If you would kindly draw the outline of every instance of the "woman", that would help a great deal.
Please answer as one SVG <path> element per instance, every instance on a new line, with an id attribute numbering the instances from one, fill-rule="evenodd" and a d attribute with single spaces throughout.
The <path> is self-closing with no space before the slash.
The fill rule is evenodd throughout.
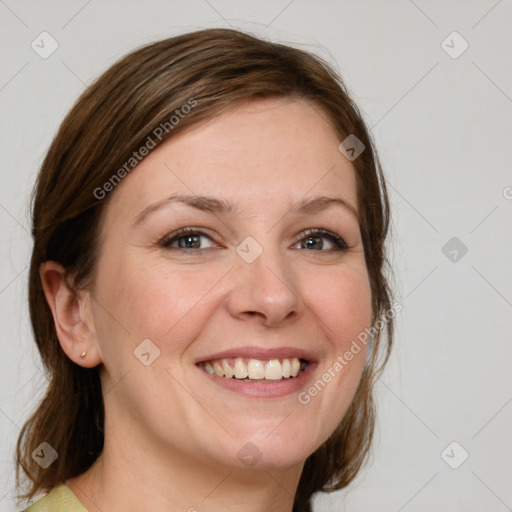
<path id="1" fill-rule="evenodd" d="M 374 427 L 373 385 L 388 358 L 392 342 L 394 309 L 386 277 L 385 241 L 389 223 L 388 196 L 373 144 L 361 116 L 336 73 L 318 58 L 300 50 L 262 40 L 234 30 L 208 29 L 150 44 L 121 59 L 86 90 L 61 125 L 39 173 L 33 203 L 33 249 L 29 281 L 29 304 L 35 338 L 50 379 L 46 396 L 25 425 L 18 440 L 18 479 L 22 469 L 30 482 L 23 498 L 50 493 L 27 509 L 33 512 L 43 510 L 183 510 L 309 511 L 314 493 L 347 487 L 367 459 Z"/>

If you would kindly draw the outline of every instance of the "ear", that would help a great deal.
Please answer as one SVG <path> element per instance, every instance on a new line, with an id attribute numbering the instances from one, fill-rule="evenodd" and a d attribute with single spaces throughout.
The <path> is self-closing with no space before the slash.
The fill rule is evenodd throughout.
<path id="1" fill-rule="evenodd" d="M 61 264 L 54 261 L 46 261 L 40 265 L 39 272 L 45 296 L 52 313 L 57 335 L 63 350 L 70 359 L 80 366 L 91 368 L 101 363 L 101 357 L 97 345 L 97 341 L 91 308 L 91 296 L 85 291 L 76 292 L 72 289 L 72 285 L 66 279 L 66 270 Z M 79 357 L 83 352 L 87 353 L 83 359 Z"/>

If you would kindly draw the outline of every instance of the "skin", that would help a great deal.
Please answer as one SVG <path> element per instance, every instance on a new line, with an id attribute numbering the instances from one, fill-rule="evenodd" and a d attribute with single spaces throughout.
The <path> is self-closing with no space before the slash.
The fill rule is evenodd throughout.
<path id="1" fill-rule="evenodd" d="M 211 384 L 194 364 L 200 357 L 247 344 L 270 348 L 289 346 L 310 350 L 319 362 L 308 385 L 316 381 L 371 323 L 371 294 L 358 221 L 349 210 L 335 205 L 321 212 L 298 215 L 289 214 L 292 204 L 302 199 L 322 196 L 339 197 L 358 209 L 354 168 L 338 149 L 340 140 L 321 111 L 304 100 L 268 99 L 250 102 L 230 113 L 184 131 L 162 144 L 139 164 L 109 195 L 101 226 L 100 253 L 93 286 L 74 297 L 64 282 L 60 264 L 46 261 L 39 270 L 63 350 L 77 364 L 90 368 L 100 364 L 106 415 L 104 452 L 87 472 L 66 482 L 88 510 L 217 511 L 290 511 L 305 459 L 328 438 L 345 414 L 360 380 L 366 353 L 365 347 L 306 405 L 299 403 L 296 393 L 280 398 L 250 398 Z M 182 204 L 173 204 L 155 211 L 134 227 L 134 218 L 145 208 L 175 193 L 208 195 L 226 199 L 241 209 L 236 215 L 203 212 Z M 160 241 L 180 227 L 199 228 L 209 236 L 198 239 L 203 252 L 192 255 L 179 248 L 162 248 Z M 312 249 L 295 237 L 310 228 L 325 228 L 342 237 L 350 248 L 335 252 L 333 243 L 322 237 Z M 236 247 L 249 235 L 263 248 L 263 253 L 250 265 L 236 253 Z M 147 338 L 160 349 L 160 355 L 147 367 L 134 356 L 134 349 Z M 250 441 L 262 456 L 255 466 L 247 467 L 236 455 Z"/>

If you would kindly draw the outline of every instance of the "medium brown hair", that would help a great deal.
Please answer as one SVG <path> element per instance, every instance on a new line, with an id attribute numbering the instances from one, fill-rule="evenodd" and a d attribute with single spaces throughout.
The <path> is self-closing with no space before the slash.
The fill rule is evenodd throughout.
<path id="1" fill-rule="evenodd" d="M 135 50 L 116 63 L 86 89 L 63 121 L 40 169 L 32 199 L 32 234 L 34 243 L 29 272 L 29 305 L 34 337 L 49 379 L 46 395 L 22 428 L 17 445 L 17 484 L 20 489 L 20 469 L 29 485 L 25 493 L 19 492 L 17 497 L 31 499 L 38 491 L 47 491 L 86 471 L 101 453 L 104 439 L 104 407 L 98 366 L 87 370 L 70 360 L 60 346 L 51 311 L 46 301 L 39 274 L 40 263 L 49 260 L 60 262 L 65 268 L 76 291 L 93 286 L 98 252 L 98 236 L 103 210 L 109 197 L 101 198 L 98 190 L 131 170 L 126 164 L 141 147 L 148 145 L 148 137 L 158 144 L 188 127 L 227 112 L 253 99 L 277 97 L 305 99 L 330 121 L 341 142 L 352 133 L 366 146 L 364 152 L 352 162 L 355 169 L 361 233 L 371 288 L 373 320 L 391 309 L 391 291 L 385 273 L 388 263 L 384 246 L 390 222 L 387 191 L 372 138 L 357 107 L 351 99 L 340 76 L 322 59 L 302 50 L 266 41 L 236 30 L 224 29 L 206 29 L 163 40 Z M 375 425 L 373 386 L 389 357 L 393 336 L 393 317 L 376 331 L 356 394 L 344 418 L 328 440 L 307 458 L 300 480 L 293 508 L 295 512 L 311 510 L 310 500 L 315 492 L 342 489 L 353 480 L 367 459 Z M 33 450 L 45 440 L 58 452 L 58 458 L 45 470 L 30 457 Z M 169 120 L 191 102 L 195 105 L 174 124 Z M 154 136 L 158 127 L 167 127 L 160 139 Z"/>

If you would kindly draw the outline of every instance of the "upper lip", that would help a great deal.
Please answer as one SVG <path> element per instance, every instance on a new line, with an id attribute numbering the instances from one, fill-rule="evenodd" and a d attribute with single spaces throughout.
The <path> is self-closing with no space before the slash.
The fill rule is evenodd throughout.
<path id="1" fill-rule="evenodd" d="M 213 353 L 203 357 L 200 357 L 196 362 L 196 364 L 219 359 L 236 358 L 237 357 L 262 360 L 281 359 L 293 357 L 304 359 L 309 363 L 313 363 L 317 361 L 312 353 L 306 350 L 295 347 L 288 347 L 266 348 L 255 346 L 241 346 L 243 347 L 234 348 Z"/>

